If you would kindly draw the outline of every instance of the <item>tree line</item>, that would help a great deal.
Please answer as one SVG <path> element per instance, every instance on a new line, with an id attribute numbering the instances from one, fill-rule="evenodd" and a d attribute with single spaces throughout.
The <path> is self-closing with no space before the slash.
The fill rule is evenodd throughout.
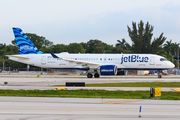
<path id="1" fill-rule="evenodd" d="M 145 25 L 142 20 L 137 24 L 136 22 L 132 22 L 132 27 L 128 26 L 127 27 L 128 32 L 130 39 L 132 42 L 132 44 L 129 44 L 123 37 L 121 40 L 117 40 L 117 42 L 115 46 L 105 43 L 100 40 L 96 39 L 92 39 L 85 43 L 86 42 L 76 43 L 71 43 L 67 45 L 63 44 L 55 44 L 51 41 L 46 39 L 45 37 L 30 33 L 25 33 L 28 37 L 34 44 L 39 50 L 45 53 L 49 53 L 49 51 L 51 51 L 55 53 L 65 52 L 74 53 L 105 53 L 103 54 L 111 53 L 115 54 L 120 53 L 134 53 L 157 54 L 166 57 L 168 60 L 173 61 L 177 68 L 178 61 L 177 60 L 173 60 L 173 56 L 177 56 L 179 51 L 180 51 L 179 46 L 180 43 L 173 43 L 172 40 L 165 40 L 168 38 L 164 37 L 164 34 L 162 33 L 157 37 L 153 37 L 153 31 L 154 27 L 147 22 Z M 0 67 L 2 67 L 2 64 L 5 59 L 5 66 L 9 67 L 26 67 L 26 65 L 24 64 L 13 61 L 8 60 L 8 58 L 4 55 L 8 55 L 19 54 L 19 52 L 16 44 L 16 40 L 11 40 L 12 44 L 8 45 L 4 44 L 0 44 Z"/>

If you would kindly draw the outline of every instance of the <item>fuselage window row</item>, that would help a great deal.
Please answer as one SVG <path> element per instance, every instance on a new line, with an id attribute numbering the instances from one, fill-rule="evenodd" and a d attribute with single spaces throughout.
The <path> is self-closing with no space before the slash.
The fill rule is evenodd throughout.
<path id="1" fill-rule="evenodd" d="M 67 58 L 68 59 L 78 60 L 87 61 L 96 61 L 100 60 L 100 61 L 104 60 L 107 61 L 105 60 L 112 61 L 118 61 L 121 59 L 119 58 L 103 58 L 105 59 L 101 58 Z M 47 56 L 47 60 L 60 60 L 58 59 L 52 58 L 51 56 Z M 162 60 L 161 58 L 161 61 L 166 61 L 164 59 Z M 65 58 L 65 59 L 66 59 L 66 58 Z"/>

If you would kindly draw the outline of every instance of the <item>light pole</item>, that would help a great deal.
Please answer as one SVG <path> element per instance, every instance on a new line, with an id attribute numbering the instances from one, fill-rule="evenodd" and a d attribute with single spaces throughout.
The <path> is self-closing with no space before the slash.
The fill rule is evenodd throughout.
<path id="1" fill-rule="evenodd" d="M 179 47 L 178 49 L 178 76 L 179 74 Z"/>
<path id="2" fill-rule="evenodd" d="M 5 60 L 3 60 L 3 73 L 4 71 L 4 64 Z"/>
<path id="3" fill-rule="evenodd" d="M 174 55 L 172 55 L 172 62 L 174 65 Z"/>
<path id="4" fill-rule="evenodd" d="M 27 64 L 27 70 L 28 72 L 30 67 L 29 64 Z"/>

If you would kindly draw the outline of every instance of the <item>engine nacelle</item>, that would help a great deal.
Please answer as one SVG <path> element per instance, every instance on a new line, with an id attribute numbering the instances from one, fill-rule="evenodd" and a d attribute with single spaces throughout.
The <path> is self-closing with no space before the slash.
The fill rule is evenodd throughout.
<path id="1" fill-rule="evenodd" d="M 99 71 L 100 75 L 116 75 L 117 73 L 117 66 L 113 65 L 103 65 L 99 67 Z"/>

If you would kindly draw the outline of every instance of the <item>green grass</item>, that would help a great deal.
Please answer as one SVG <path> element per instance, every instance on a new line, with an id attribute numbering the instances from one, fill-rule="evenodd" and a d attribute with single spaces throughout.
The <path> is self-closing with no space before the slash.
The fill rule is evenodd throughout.
<path id="1" fill-rule="evenodd" d="M 84 86 L 89 87 L 180 87 L 180 82 L 137 82 L 133 83 L 105 83 L 91 84 L 87 84 Z M 66 85 L 54 85 L 57 87 L 60 86 L 58 87 L 63 87 Z"/>
<path id="2" fill-rule="evenodd" d="M 0 90 L 0 96 L 13 96 L 30 97 L 67 97 L 84 98 L 102 98 L 100 97 L 109 98 L 115 98 L 132 99 L 153 99 L 148 96 L 150 96 L 150 92 L 148 91 L 114 91 L 96 90 L 60 90 L 62 91 L 54 90 Z M 162 92 L 162 95 L 160 99 L 165 100 L 180 100 L 180 92 Z"/>

